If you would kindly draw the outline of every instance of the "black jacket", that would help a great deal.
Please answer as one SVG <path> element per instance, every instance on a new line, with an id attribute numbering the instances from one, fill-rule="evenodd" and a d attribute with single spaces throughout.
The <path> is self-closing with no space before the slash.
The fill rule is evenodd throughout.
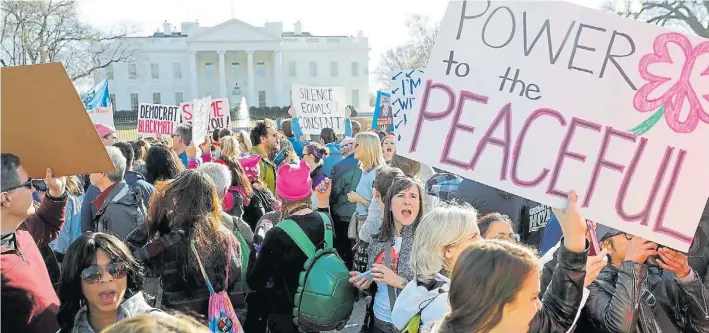
<path id="1" fill-rule="evenodd" d="M 243 214 L 243 220 L 247 222 L 252 229 L 254 230 L 260 218 L 265 214 L 273 210 L 272 206 L 274 201 L 276 200 L 272 192 L 266 188 L 260 190 L 254 187 L 254 191 L 248 206 L 244 207 Z"/>
<path id="2" fill-rule="evenodd" d="M 350 192 L 355 191 L 361 177 L 363 171 L 358 167 L 358 162 L 354 157 L 354 153 L 341 161 L 334 165 L 331 171 L 332 185 L 332 189 L 330 197 L 331 210 L 334 221 L 349 223 L 351 218 L 355 212 L 356 204 L 348 201 L 347 194 Z"/>
<path id="3" fill-rule="evenodd" d="M 542 301 L 543 307 L 535 316 L 530 323 L 528 332 L 533 333 L 565 333 L 571 328 L 582 299 L 583 293 L 588 248 L 582 253 L 575 253 L 568 250 L 562 244 L 558 253 L 558 264 L 554 270 L 549 287 Z"/>
<path id="4" fill-rule="evenodd" d="M 694 273 L 694 278 L 688 282 L 681 282 L 675 279 L 672 273 L 629 261 L 623 261 L 618 269 L 610 265 L 602 270 L 598 277 L 589 288 L 590 293 L 579 322 L 576 332 L 639 333 L 682 332 L 693 332 L 702 333 L 709 332 L 709 311 L 707 307 L 707 293 L 698 274 Z"/>

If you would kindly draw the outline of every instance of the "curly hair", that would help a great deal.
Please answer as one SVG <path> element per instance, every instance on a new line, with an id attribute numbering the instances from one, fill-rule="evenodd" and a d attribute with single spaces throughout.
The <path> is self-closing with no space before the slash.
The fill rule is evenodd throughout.
<path id="1" fill-rule="evenodd" d="M 266 121 L 258 121 L 255 126 L 251 130 L 250 135 L 250 139 L 253 146 L 258 146 L 261 142 L 261 137 L 268 137 L 268 129 L 273 127 Z"/>

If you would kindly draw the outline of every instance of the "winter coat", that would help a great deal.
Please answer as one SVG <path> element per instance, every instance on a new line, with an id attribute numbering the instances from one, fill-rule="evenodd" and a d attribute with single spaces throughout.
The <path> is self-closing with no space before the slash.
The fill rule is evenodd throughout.
<path id="1" fill-rule="evenodd" d="M 331 211 L 335 223 L 349 223 L 351 218 L 355 212 L 356 204 L 348 201 L 347 194 L 350 192 L 355 191 L 363 171 L 358 167 L 358 162 L 354 157 L 354 153 L 341 161 L 334 166 L 331 171 L 332 187 L 330 199 Z"/>

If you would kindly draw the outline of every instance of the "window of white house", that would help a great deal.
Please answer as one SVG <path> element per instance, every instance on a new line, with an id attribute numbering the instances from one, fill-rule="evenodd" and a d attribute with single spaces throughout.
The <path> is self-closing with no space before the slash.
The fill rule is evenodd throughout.
<path id="1" fill-rule="evenodd" d="M 266 91 L 262 90 L 258 92 L 259 106 L 260 107 L 265 107 L 266 105 Z"/>
<path id="2" fill-rule="evenodd" d="M 332 77 L 336 77 L 339 75 L 339 71 L 338 64 L 337 62 L 331 62 L 330 70 L 331 74 Z"/>
<path id="3" fill-rule="evenodd" d="M 159 93 L 153 93 L 153 104 L 161 104 L 161 93 L 157 92 Z"/>
<path id="4" fill-rule="evenodd" d="M 352 62 L 351 65 L 351 76 L 359 76 L 359 66 L 358 62 Z"/>
<path id="5" fill-rule="evenodd" d="M 289 72 L 289 76 L 292 77 L 296 77 L 297 75 L 297 71 L 296 62 L 292 61 L 290 63 L 289 61 L 289 66 L 288 68 Z"/>
<path id="6" fill-rule="evenodd" d="M 175 92 L 175 105 L 178 105 L 184 102 L 184 99 L 183 92 Z"/>
<path id="7" fill-rule="evenodd" d="M 114 79 L 114 75 L 113 66 L 114 65 L 110 64 L 105 68 L 106 78 L 111 80 Z"/>
<path id="8" fill-rule="evenodd" d="M 214 76 L 215 75 L 214 70 L 214 65 L 211 63 L 206 63 L 205 66 L 205 74 L 207 79 L 212 79 Z"/>
<path id="9" fill-rule="evenodd" d="M 240 65 L 237 61 L 237 63 L 232 63 L 231 66 L 231 70 L 232 76 L 237 77 L 241 76 L 240 75 Z"/>
<path id="10" fill-rule="evenodd" d="M 354 88 L 351 92 L 351 103 L 355 108 L 359 108 L 359 90 L 355 89 Z"/>
<path id="11" fill-rule="evenodd" d="M 310 62 L 309 64 L 309 68 L 310 76 L 312 77 L 316 77 L 317 75 L 317 63 L 315 62 Z"/>
<path id="12" fill-rule="evenodd" d="M 130 93 L 131 107 L 131 108 L 133 112 L 137 112 L 138 110 L 139 105 L 138 94 L 136 93 L 132 93 L 131 95 Z"/>
<path id="13" fill-rule="evenodd" d="M 137 77 L 137 64 L 133 63 L 132 63 L 128 65 L 129 73 L 129 79 L 136 79 Z"/>
<path id="14" fill-rule="evenodd" d="M 264 78 L 266 75 L 266 67 L 264 62 L 258 62 L 256 65 L 256 73 L 258 77 Z"/>
<path id="15" fill-rule="evenodd" d="M 182 68 L 181 63 L 173 63 L 173 75 L 175 79 L 181 79 L 182 77 Z"/>
<path id="16" fill-rule="evenodd" d="M 151 78 L 154 79 L 159 79 L 159 65 L 154 63 L 150 65 L 151 67 Z"/>
<path id="17" fill-rule="evenodd" d="M 116 110 L 116 98 L 115 94 L 111 94 L 109 95 L 111 106 L 112 104 L 112 109 Z"/>

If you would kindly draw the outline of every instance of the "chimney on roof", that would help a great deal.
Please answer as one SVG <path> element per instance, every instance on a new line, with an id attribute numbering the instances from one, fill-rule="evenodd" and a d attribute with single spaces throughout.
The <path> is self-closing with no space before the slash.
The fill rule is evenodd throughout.
<path id="1" fill-rule="evenodd" d="M 171 24 L 166 21 L 164 21 L 163 26 L 163 33 L 166 35 L 170 35 L 172 31 L 171 30 Z"/>
<path id="2" fill-rule="evenodd" d="M 294 35 L 301 35 L 302 33 L 302 24 L 300 20 L 298 20 L 294 25 Z"/>

